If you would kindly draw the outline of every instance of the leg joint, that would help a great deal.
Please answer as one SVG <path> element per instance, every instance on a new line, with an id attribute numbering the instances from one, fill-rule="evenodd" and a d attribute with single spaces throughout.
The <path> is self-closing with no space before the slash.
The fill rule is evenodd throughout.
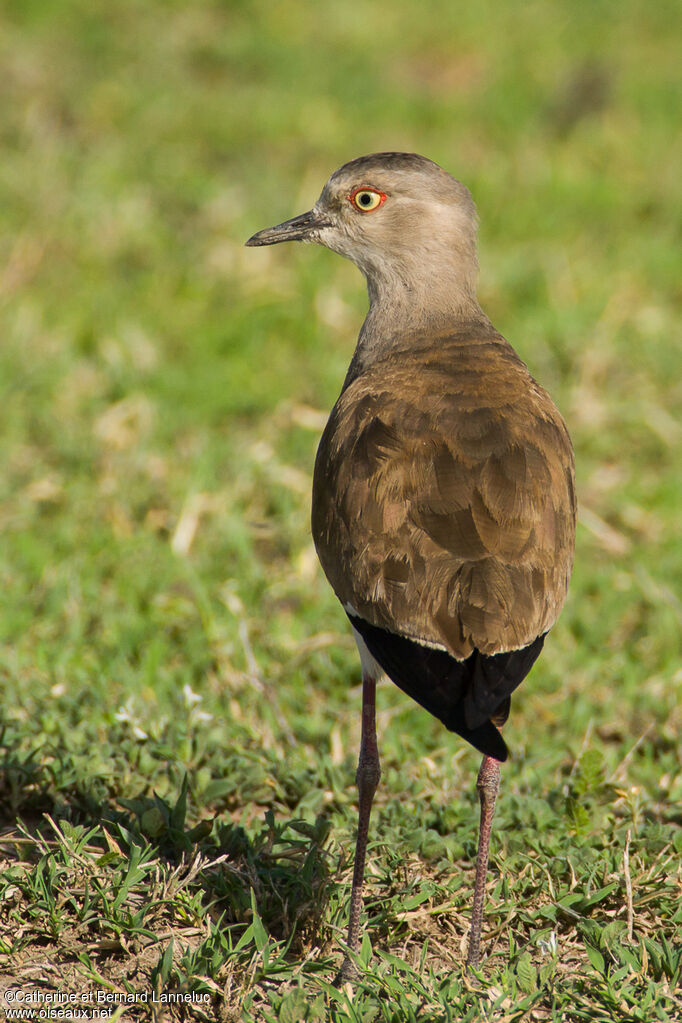
<path id="1" fill-rule="evenodd" d="M 494 801 L 496 799 L 499 789 L 499 785 L 500 767 L 499 762 L 490 757 L 484 757 L 476 782 L 476 787 L 481 801 Z"/>
<path id="2" fill-rule="evenodd" d="M 356 772 L 356 783 L 360 791 L 367 790 L 375 791 L 381 776 L 381 772 L 379 759 L 377 755 L 361 755 Z"/>

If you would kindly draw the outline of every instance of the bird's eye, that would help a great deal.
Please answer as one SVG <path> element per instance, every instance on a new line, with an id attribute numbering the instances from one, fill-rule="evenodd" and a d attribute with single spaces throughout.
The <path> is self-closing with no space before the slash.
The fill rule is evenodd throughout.
<path id="1" fill-rule="evenodd" d="M 375 189 L 365 187 L 356 189 L 348 198 L 355 208 L 363 212 L 369 212 L 375 210 L 386 200 L 387 195 Z"/>

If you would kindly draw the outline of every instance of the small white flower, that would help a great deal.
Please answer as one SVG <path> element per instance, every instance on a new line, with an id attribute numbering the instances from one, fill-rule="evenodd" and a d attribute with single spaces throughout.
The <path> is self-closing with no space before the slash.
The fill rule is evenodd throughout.
<path id="1" fill-rule="evenodd" d="M 191 689 L 190 685 L 186 683 L 183 687 L 183 694 L 186 706 L 189 708 L 202 701 L 203 697 Z"/>
<path id="2" fill-rule="evenodd" d="M 134 737 L 139 740 L 147 740 L 148 734 L 142 729 L 138 723 L 138 719 L 131 707 L 131 700 L 125 705 L 121 706 L 115 714 L 115 720 L 131 725 Z"/>
<path id="3" fill-rule="evenodd" d="M 537 945 L 540 951 L 546 955 L 556 956 L 558 945 L 556 931 L 552 931 L 547 939 L 538 938 Z"/>

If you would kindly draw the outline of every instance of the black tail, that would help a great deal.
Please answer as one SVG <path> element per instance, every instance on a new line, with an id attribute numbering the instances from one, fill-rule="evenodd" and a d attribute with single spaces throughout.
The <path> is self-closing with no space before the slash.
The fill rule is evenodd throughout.
<path id="1" fill-rule="evenodd" d="M 396 685 L 437 718 L 450 730 L 458 734 L 482 753 L 503 762 L 508 756 L 507 746 L 491 718 L 497 717 L 502 724 L 508 714 L 510 694 L 528 674 L 543 645 L 544 634 L 524 649 L 493 655 L 484 655 L 476 650 L 465 660 L 459 661 L 445 651 L 424 646 L 416 641 L 370 624 L 363 619 L 349 614 L 350 623 L 362 637 L 372 655 Z"/>

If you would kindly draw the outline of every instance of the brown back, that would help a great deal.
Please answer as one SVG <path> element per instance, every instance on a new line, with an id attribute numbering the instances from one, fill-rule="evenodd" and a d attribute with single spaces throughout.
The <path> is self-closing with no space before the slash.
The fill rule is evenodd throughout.
<path id="1" fill-rule="evenodd" d="M 488 655 L 524 647 L 552 627 L 563 604 L 572 567 L 576 513 L 573 452 L 565 424 L 548 394 L 537 384 L 509 344 L 490 326 L 479 321 L 437 334 L 413 335 L 387 346 L 386 353 L 347 379 L 319 445 L 314 474 L 312 531 L 321 564 L 338 598 L 370 623 L 444 649 L 460 660 L 476 649 Z"/>

